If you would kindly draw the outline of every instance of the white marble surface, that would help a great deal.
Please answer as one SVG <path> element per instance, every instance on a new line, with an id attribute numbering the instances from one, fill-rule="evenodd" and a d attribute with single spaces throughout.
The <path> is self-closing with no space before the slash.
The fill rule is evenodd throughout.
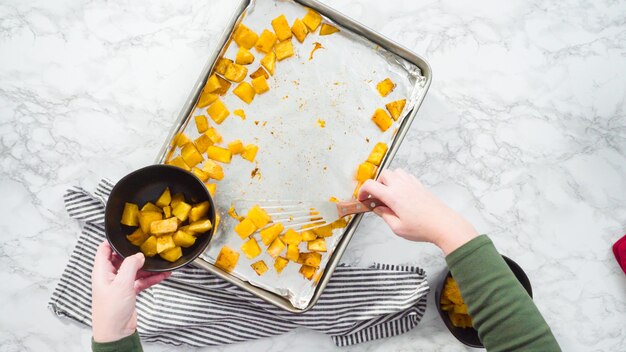
<path id="1" fill-rule="evenodd" d="M 393 165 L 408 168 L 482 231 L 490 234 L 501 251 L 516 260 L 527 272 L 533 284 L 537 303 L 565 351 L 613 351 L 626 350 L 626 278 L 613 260 L 610 245 L 626 231 L 626 3 L 619 1 L 412 1 L 349 0 L 331 5 L 427 58 L 435 72 L 430 92 Z M 91 332 L 87 328 L 56 318 L 45 306 L 71 251 L 78 227 L 63 211 L 61 196 L 70 185 L 93 187 L 102 175 L 114 179 L 152 162 L 205 60 L 235 6 L 234 1 L 4 0 L 0 2 L 0 209 L 0 303 L 0 344 L 2 351 L 87 351 Z M 377 218 L 365 219 L 342 261 L 363 266 L 376 261 L 422 265 L 434 279 L 444 268 L 444 261 L 435 247 L 398 240 Z M 432 303 L 420 327 L 402 336 L 343 349 L 350 351 L 457 351 L 465 349 L 448 333 L 433 308 Z M 339 351 L 328 338 L 310 331 L 300 330 L 280 337 L 206 350 L 229 351 Z M 184 351 L 189 349 L 147 344 L 146 351 Z"/>

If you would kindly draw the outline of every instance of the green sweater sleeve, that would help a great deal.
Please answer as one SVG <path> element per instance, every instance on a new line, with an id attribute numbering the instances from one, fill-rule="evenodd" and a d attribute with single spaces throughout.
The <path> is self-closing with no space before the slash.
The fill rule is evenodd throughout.
<path id="1" fill-rule="evenodd" d="M 139 336 L 136 330 L 135 333 L 131 335 L 116 341 L 105 343 L 101 343 L 95 342 L 92 338 L 92 351 L 95 352 L 143 352 Z"/>
<path id="2" fill-rule="evenodd" d="M 491 241 L 486 235 L 481 235 L 449 254 L 446 259 L 452 275 L 457 283 L 479 336 L 485 347 L 489 351 L 560 351 L 560 348 L 546 322 L 526 291 L 516 278 Z"/>

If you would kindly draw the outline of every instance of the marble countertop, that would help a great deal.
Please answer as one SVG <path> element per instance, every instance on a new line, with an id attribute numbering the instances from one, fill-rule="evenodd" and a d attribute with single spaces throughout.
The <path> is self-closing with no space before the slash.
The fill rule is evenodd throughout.
<path id="1" fill-rule="evenodd" d="M 481 232 L 489 233 L 501 252 L 515 259 L 530 276 L 536 302 L 565 351 L 613 351 L 626 349 L 626 278 L 612 257 L 610 245 L 626 231 L 626 3 L 615 1 L 578 1 L 397 1 L 351 0 L 331 3 L 334 7 L 427 58 L 434 72 L 433 83 L 418 116 L 391 167 L 408 168 L 445 201 L 469 218 Z M 197 1 L 41 0 L 0 2 L 0 214 L 0 283 L 0 343 L 3 351 L 83 351 L 89 349 L 90 329 L 55 317 L 45 306 L 65 265 L 80 227 L 63 210 L 62 195 L 72 184 L 92 188 L 102 176 L 116 179 L 132 170 L 151 163 L 220 34 L 236 2 L 228 0 Z M 378 218 L 367 216 L 352 241 L 342 262 L 359 265 L 382 262 L 423 266 L 434 280 L 446 264 L 438 250 L 428 244 L 410 243 L 394 236 Z M 435 311 L 431 294 L 427 313 L 419 327 L 401 336 L 342 349 L 349 351 L 457 351 L 465 349 L 445 328 Z M 311 331 L 299 330 L 279 337 L 205 350 L 218 351 L 339 351 L 327 337 Z M 184 351 L 192 349 L 147 344 L 146 351 Z"/>

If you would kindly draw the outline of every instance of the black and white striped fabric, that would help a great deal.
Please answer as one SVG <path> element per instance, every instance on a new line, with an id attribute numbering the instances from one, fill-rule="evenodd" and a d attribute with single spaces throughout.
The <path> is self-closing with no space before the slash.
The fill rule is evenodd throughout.
<path id="1" fill-rule="evenodd" d="M 281 334 L 298 327 L 306 327 L 329 335 L 337 346 L 345 346 L 401 334 L 417 326 L 426 308 L 426 297 L 429 290 L 425 272 L 420 268 L 404 266 L 376 265 L 368 268 L 340 266 L 336 269 L 328 285 L 314 308 L 304 314 L 294 314 L 281 310 L 201 269 L 188 267 L 175 271 L 169 279 L 141 293 L 137 299 L 138 327 L 142 340 L 177 345 L 183 344 L 201 346 L 227 344 Z M 66 207 L 71 217 L 84 222 L 83 230 L 59 283 L 51 298 L 49 306 L 57 315 L 67 317 L 88 325 L 91 323 L 91 286 L 90 279 L 93 260 L 98 246 L 104 239 L 104 205 L 113 184 L 103 179 L 93 195 L 78 187 L 68 190 L 64 198 Z"/>

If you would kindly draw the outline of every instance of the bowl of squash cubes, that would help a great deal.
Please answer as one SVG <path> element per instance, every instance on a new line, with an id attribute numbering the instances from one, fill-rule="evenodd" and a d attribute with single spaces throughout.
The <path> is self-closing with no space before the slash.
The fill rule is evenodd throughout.
<path id="1" fill-rule="evenodd" d="M 456 282 L 449 271 L 443 273 L 435 293 L 435 297 L 437 304 L 437 309 L 445 325 L 456 338 L 461 342 L 471 347 L 481 348 L 484 347 L 478 335 L 478 331 L 473 328 L 473 323 Z M 513 273 L 532 299 L 532 288 L 529 280 L 525 273 L 518 264 L 506 256 L 502 256 L 505 261 Z"/>
<path id="2" fill-rule="evenodd" d="M 215 231 L 216 212 L 213 201 L 205 185 L 193 174 L 177 167 L 166 165 L 152 165 L 135 171 L 122 178 L 113 188 L 106 205 L 105 214 L 105 233 L 112 248 L 123 258 L 130 256 L 140 251 L 144 253 L 146 259 L 142 269 L 146 271 L 170 271 L 182 267 L 197 258 L 207 247 Z"/>

